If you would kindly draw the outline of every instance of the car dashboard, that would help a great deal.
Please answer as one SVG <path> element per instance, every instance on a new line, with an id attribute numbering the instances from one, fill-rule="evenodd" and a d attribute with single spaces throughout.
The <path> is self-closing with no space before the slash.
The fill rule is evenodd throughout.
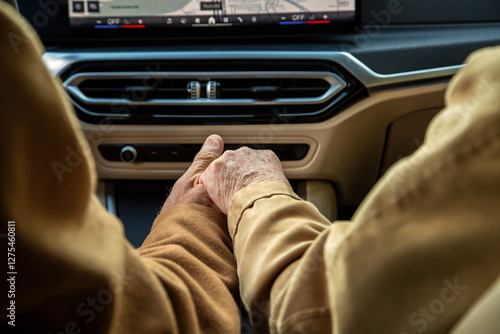
<path id="1" fill-rule="evenodd" d="M 187 168 L 206 137 L 214 133 L 223 136 L 228 150 L 248 146 L 259 149 L 271 149 L 280 157 L 285 172 L 298 195 L 314 203 L 329 220 L 348 219 L 379 178 L 398 160 L 412 153 L 422 144 L 428 123 L 445 105 L 445 90 L 450 79 L 461 67 L 468 54 L 480 48 L 500 44 L 500 8 L 496 1 L 462 1 L 459 5 L 451 1 L 348 1 L 356 6 L 355 13 L 331 24 L 288 25 L 268 26 L 251 26 L 252 16 L 240 17 L 249 21 L 248 25 L 237 27 L 238 15 L 233 28 L 209 26 L 225 22 L 222 16 L 205 23 L 188 22 L 193 28 L 180 27 L 182 18 L 175 17 L 177 27 L 168 30 L 168 20 L 159 22 L 166 27 L 138 32 L 134 29 L 87 29 L 80 27 L 90 24 L 80 17 L 77 23 L 69 24 L 68 14 L 76 11 L 79 3 L 90 11 L 98 1 L 70 1 L 66 7 L 54 1 L 29 2 L 20 0 L 19 10 L 36 29 L 46 47 L 43 60 L 52 74 L 61 80 L 91 147 L 99 180 L 98 195 L 104 205 L 124 222 L 127 236 L 136 248 L 142 243 L 166 195 L 166 190 Z M 305 21 L 303 9 L 286 17 L 287 22 Z M 123 26 L 109 16 L 104 22 L 96 21 L 89 25 Z M 149 21 L 134 17 L 129 25 L 140 26 Z"/>

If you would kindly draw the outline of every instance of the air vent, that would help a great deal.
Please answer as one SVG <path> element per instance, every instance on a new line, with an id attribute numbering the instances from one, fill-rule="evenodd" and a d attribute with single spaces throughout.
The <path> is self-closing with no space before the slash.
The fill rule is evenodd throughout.
<path id="1" fill-rule="evenodd" d="M 154 106 L 183 105 L 266 105 L 321 104 L 333 97 L 346 87 L 346 82 L 333 73 L 325 72 L 186 72 L 159 72 L 155 73 L 139 72 L 119 73 L 103 72 L 101 73 L 82 73 L 76 74 L 67 79 L 64 84 L 67 90 L 81 102 L 92 105 L 100 104 L 127 105 L 133 104 Z M 200 94 L 193 96 L 191 86 L 194 81 L 200 88 Z M 216 96 L 212 96 L 211 89 L 219 90 Z"/>
<path id="2" fill-rule="evenodd" d="M 93 99 L 101 99 L 105 100 L 112 99 L 128 99 L 132 101 L 145 101 L 153 99 L 160 99 L 164 100 L 177 99 L 184 99 L 188 97 L 187 90 L 187 80 L 163 80 L 160 82 L 156 82 L 145 77 L 141 79 L 94 79 L 90 78 L 81 82 L 77 87 L 71 87 L 70 89 L 78 94 L 80 93 L 84 96 L 84 100 Z"/>
<path id="3" fill-rule="evenodd" d="M 222 79 L 218 81 L 211 80 L 206 83 L 200 83 L 200 92 L 208 92 L 200 95 L 200 97 L 235 101 L 239 99 L 246 101 L 251 99 L 265 101 L 302 98 L 312 99 L 324 96 L 331 88 L 331 82 L 323 79 L 293 78 L 276 78 L 235 79 Z M 76 89 L 73 85 L 70 89 L 78 94 L 82 93 L 86 98 L 97 99 L 128 99 L 134 101 L 143 101 L 154 100 L 167 102 L 171 100 L 193 99 L 189 88 L 192 81 L 184 79 L 170 79 L 157 82 L 144 78 L 142 79 L 88 79 L 79 84 Z M 207 90 L 211 82 L 217 83 L 213 89 L 218 91 L 215 97 L 211 97 Z M 204 102 L 201 100 L 196 100 L 195 102 Z"/>
<path id="4" fill-rule="evenodd" d="M 62 75 L 64 85 L 77 111 L 79 118 L 86 122 L 96 123 L 106 118 L 114 123 L 133 124 L 243 124 L 254 123 L 261 124 L 279 121 L 288 122 L 317 122 L 330 116 L 361 95 L 362 86 L 346 72 L 333 64 L 317 62 L 255 61 L 229 60 L 225 62 L 164 62 L 91 62 L 76 64 Z"/>
<path id="5" fill-rule="evenodd" d="M 332 83 L 336 89 L 333 93 L 337 92 L 344 86 L 339 84 L 342 81 L 334 82 L 320 78 L 294 78 L 293 76 L 289 78 L 284 78 L 230 79 L 224 79 L 220 81 L 221 88 L 220 99 L 248 99 L 250 98 L 267 101 L 278 99 L 295 99 L 300 98 L 313 99 L 324 96 L 332 87 Z"/>

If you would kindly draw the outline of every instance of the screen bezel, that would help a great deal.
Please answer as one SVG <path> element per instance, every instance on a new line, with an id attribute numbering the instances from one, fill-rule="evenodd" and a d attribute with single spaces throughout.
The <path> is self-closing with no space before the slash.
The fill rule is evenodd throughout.
<path id="1" fill-rule="evenodd" d="M 312 25 L 283 25 L 242 26 L 220 27 L 178 27 L 134 29 L 97 29 L 71 28 L 70 23 L 67 0 L 56 0 L 58 1 L 20 2 L 19 7 L 21 13 L 35 29 L 44 42 L 66 41 L 68 42 L 85 40 L 98 41 L 121 40 L 135 41 L 152 40 L 176 40 L 188 38 L 198 38 L 203 31 L 203 38 L 232 37 L 266 37 L 308 35 L 329 35 L 339 33 L 354 33 L 361 24 L 361 0 L 356 0 L 355 18 L 352 23 L 336 23 Z"/>

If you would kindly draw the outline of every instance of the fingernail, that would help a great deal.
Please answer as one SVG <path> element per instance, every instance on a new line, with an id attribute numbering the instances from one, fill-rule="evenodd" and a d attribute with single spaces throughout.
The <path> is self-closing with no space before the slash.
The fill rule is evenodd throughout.
<path id="1" fill-rule="evenodd" d="M 207 138 L 204 144 L 205 147 L 211 149 L 218 149 L 219 147 L 219 142 L 216 137 L 212 135 Z"/>

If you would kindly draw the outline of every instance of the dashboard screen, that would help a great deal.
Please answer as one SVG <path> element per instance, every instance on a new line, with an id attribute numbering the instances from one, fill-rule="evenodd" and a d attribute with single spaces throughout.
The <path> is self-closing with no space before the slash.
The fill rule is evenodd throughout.
<path id="1" fill-rule="evenodd" d="M 356 0 L 101 0 L 97 1 L 85 0 L 70 0 L 68 4 L 70 23 L 71 28 L 112 29 L 129 29 L 181 27 L 221 27 L 242 26 L 246 27 L 269 26 L 287 26 L 333 24 L 354 24 L 356 17 Z"/>

